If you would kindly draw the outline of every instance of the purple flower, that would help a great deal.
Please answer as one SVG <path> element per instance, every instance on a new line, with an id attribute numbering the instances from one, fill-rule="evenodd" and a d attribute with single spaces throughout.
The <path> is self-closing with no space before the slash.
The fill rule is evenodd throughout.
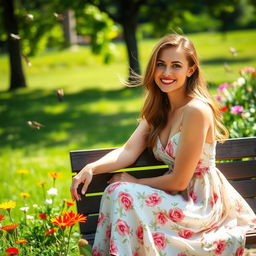
<path id="1" fill-rule="evenodd" d="M 229 84 L 228 83 L 224 83 L 220 85 L 219 85 L 218 89 L 217 87 L 218 91 L 223 92 L 225 91 L 228 86 L 229 88 Z"/>
<path id="2" fill-rule="evenodd" d="M 215 95 L 216 100 L 220 102 L 223 100 L 221 95 Z"/>
<path id="3" fill-rule="evenodd" d="M 231 113 L 233 114 L 237 114 L 243 111 L 244 107 L 239 105 L 235 105 L 237 106 L 233 106 L 231 109 Z"/>

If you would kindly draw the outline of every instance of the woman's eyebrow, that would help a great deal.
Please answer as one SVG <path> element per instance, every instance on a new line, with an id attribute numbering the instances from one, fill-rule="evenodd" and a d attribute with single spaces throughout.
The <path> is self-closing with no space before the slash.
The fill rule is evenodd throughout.
<path id="1" fill-rule="evenodd" d="M 180 61 L 177 60 L 175 61 L 170 62 L 173 64 L 179 63 L 180 64 L 184 64 Z M 158 63 L 159 62 L 165 63 L 166 62 L 160 59 L 157 59 Z"/>

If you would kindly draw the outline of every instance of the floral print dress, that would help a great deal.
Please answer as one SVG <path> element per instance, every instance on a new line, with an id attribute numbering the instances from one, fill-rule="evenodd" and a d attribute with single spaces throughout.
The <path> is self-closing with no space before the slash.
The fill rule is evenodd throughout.
<path id="1" fill-rule="evenodd" d="M 173 195 L 164 191 L 143 185 L 126 182 L 116 182 L 107 187 L 102 197 L 100 212 L 93 250 L 93 256 L 106 256 L 110 255 L 125 256 L 204 256 L 212 255 L 231 256 L 243 256 L 246 231 L 256 227 L 255 214 L 246 202 L 215 166 L 215 151 L 216 143 L 211 144 L 205 143 L 200 159 L 193 176 L 185 193 L 180 193 Z M 180 135 L 180 131 L 170 138 L 165 149 L 158 138 L 154 151 L 155 157 L 169 165 L 171 171 L 173 166 Z"/>

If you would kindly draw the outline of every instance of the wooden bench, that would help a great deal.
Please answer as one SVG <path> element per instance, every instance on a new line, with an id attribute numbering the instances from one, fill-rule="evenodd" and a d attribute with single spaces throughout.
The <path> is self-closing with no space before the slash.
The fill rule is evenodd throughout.
<path id="1" fill-rule="evenodd" d="M 251 137 L 249 138 L 229 139 L 223 144 L 218 143 L 217 146 L 216 158 L 217 162 L 216 165 L 235 188 L 242 195 L 256 213 L 256 137 Z M 82 200 L 77 202 L 77 206 L 78 212 L 88 216 L 88 221 L 85 223 L 80 223 L 80 231 L 83 237 L 88 240 L 91 245 L 93 243 L 97 224 L 101 195 L 107 185 L 107 180 L 109 180 L 113 173 L 106 173 L 95 176 L 88 188 L 87 194 L 82 196 Z M 162 175 L 167 169 L 163 163 L 156 160 L 152 154 L 147 150 L 145 150 L 133 165 L 120 171 L 126 171 L 138 178 L 151 177 Z M 70 153 L 72 171 L 74 174 L 82 169 L 84 165 L 96 160 L 115 148 L 107 148 L 105 149 L 84 150 L 72 151 Z M 248 233 L 246 237 L 246 243 L 247 245 L 256 243 L 256 230 Z M 81 192 L 81 185 L 78 189 L 79 193 Z M 231 160 L 231 159 L 236 161 L 220 161 L 223 160 Z M 138 170 L 139 168 L 143 170 Z"/>

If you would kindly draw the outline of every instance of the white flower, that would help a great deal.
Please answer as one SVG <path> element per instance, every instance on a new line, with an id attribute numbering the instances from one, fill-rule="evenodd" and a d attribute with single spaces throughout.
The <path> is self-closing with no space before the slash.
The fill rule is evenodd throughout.
<path id="1" fill-rule="evenodd" d="M 255 109 L 254 108 L 250 108 L 250 112 L 253 113 L 255 113 Z"/>
<path id="2" fill-rule="evenodd" d="M 22 207 L 19 209 L 25 212 L 27 212 L 29 209 L 29 207 Z"/>
<path id="3" fill-rule="evenodd" d="M 37 204 L 33 204 L 33 208 L 38 208 L 38 205 Z"/>
<path id="4" fill-rule="evenodd" d="M 56 188 L 52 188 L 48 190 L 47 193 L 48 195 L 52 196 L 56 196 L 58 192 Z"/>
<path id="5" fill-rule="evenodd" d="M 52 199 L 46 199 L 45 202 L 45 204 L 49 204 L 48 205 L 52 204 Z"/>
<path id="6" fill-rule="evenodd" d="M 241 77 L 240 76 L 237 80 L 237 85 L 241 86 L 245 84 L 246 82 L 245 78 Z"/>
<path id="7" fill-rule="evenodd" d="M 241 116 L 245 118 L 249 118 L 250 117 L 250 113 L 249 112 L 248 112 L 241 113 Z"/>
<path id="8" fill-rule="evenodd" d="M 34 216 L 28 215 L 26 215 L 26 219 L 31 220 L 35 219 L 34 218 Z"/>
<path id="9" fill-rule="evenodd" d="M 255 130 L 256 130 L 256 124 L 254 124 L 252 129 Z"/>

